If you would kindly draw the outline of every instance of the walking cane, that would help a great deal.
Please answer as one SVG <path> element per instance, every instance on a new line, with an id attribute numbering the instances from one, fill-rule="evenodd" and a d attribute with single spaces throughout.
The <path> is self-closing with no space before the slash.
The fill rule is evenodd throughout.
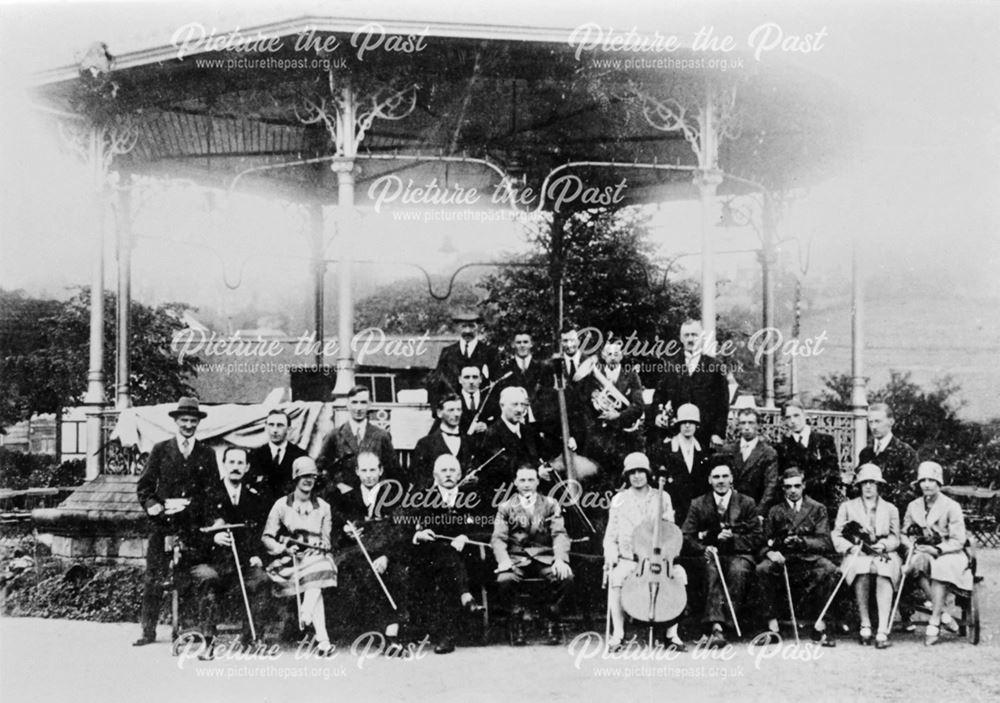
<path id="1" fill-rule="evenodd" d="M 728 606 L 732 616 L 735 629 L 738 637 L 742 637 L 741 631 L 736 614 L 726 582 L 720 559 L 716 549 L 710 550 L 713 555 Z M 787 579 L 787 571 L 786 573 L 786 581 Z"/>
<path id="2" fill-rule="evenodd" d="M 216 525 L 205 528 L 201 528 L 201 531 L 208 533 L 224 530 L 229 534 L 231 547 L 241 588 L 241 591 L 247 615 L 247 619 L 253 640 L 257 640 L 255 628 L 249 600 L 235 539 L 233 529 L 245 527 L 245 523 L 235 524 Z"/>
<path id="3" fill-rule="evenodd" d="M 789 610 L 792 621 L 795 638 L 797 646 L 800 643 L 797 622 L 795 614 L 792 595 L 787 567 L 787 563 L 783 561 L 782 565 L 784 578 L 788 600 Z"/>
<path id="4" fill-rule="evenodd" d="M 358 534 L 357 529 L 352 522 L 348 521 L 347 524 L 351 528 L 349 534 L 354 538 L 367 561 L 375 577 L 394 611 L 398 611 L 398 607 L 391 595 L 384 581 L 374 565 L 373 561 Z"/>
<path id="5" fill-rule="evenodd" d="M 889 634 L 891 634 L 892 627 L 902 596 L 908 569 L 911 563 L 912 559 L 916 552 L 916 544 L 910 546 L 911 547 L 902 570 L 899 586 L 893 606 L 890 612 L 888 622 Z"/>
<path id="6" fill-rule="evenodd" d="M 835 588 L 818 617 L 813 628 L 817 628 L 822 623 L 827 612 L 831 606 L 841 586 L 845 581 L 850 570 L 848 566 L 853 565 L 854 560 L 860 551 L 862 545 L 857 545 L 851 552 L 849 556 L 850 562 L 845 561 L 843 572 Z"/>

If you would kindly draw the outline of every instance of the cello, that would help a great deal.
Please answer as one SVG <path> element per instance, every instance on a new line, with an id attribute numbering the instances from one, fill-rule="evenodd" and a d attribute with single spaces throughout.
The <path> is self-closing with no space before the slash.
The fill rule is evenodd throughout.
<path id="1" fill-rule="evenodd" d="M 621 594 L 622 608 L 631 618 L 651 624 L 673 621 L 682 613 L 686 604 L 686 586 L 676 577 L 673 561 L 680 554 L 684 536 L 675 523 L 663 518 L 663 494 L 665 479 L 661 476 L 658 482 L 655 514 L 636 527 L 633 533 L 633 549 L 638 566 L 624 581 Z"/>

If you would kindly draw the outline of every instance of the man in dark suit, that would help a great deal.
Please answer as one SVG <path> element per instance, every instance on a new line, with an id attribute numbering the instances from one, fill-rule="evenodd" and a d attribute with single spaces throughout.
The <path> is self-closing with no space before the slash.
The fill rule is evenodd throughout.
<path id="1" fill-rule="evenodd" d="M 538 422 L 539 418 L 554 417 L 557 411 L 553 385 L 553 375 L 551 366 L 533 355 L 533 339 L 529 333 L 522 330 L 513 337 L 514 354 L 501 361 L 498 377 L 501 386 L 497 393 L 505 387 L 523 387 L 528 395 L 529 409 L 526 419 L 527 424 Z"/>
<path id="2" fill-rule="evenodd" d="M 588 378 L 589 397 L 592 415 L 588 444 L 582 450 L 585 455 L 597 462 L 601 469 L 604 487 L 614 490 L 619 482 L 617 467 L 621 465 L 625 455 L 644 450 L 643 436 L 640 427 L 644 412 L 642 384 L 637 373 L 622 366 L 622 341 L 616 338 L 609 338 L 605 342 L 602 352 L 602 361 L 596 365 Z"/>
<path id="3" fill-rule="evenodd" d="M 364 451 L 372 452 L 379 457 L 386 479 L 399 481 L 405 488 L 408 479 L 400 473 L 390 433 L 369 422 L 368 415 L 371 403 L 369 388 L 357 385 L 348 392 L 347 403 L 349 420 L 329 434 L 325 440 L 316 463 L 329 482 L 327 490 L 331 505 L 336 498 L 334 491 L 342 491 L 358 485 L 356 470 L 358 455 Z"/>
<path id="4" fill-rule="evenodd" d="M 777 491 L 778 486 L 779 462 L 776 450 L 759 436 L 759 415 L 754 408 L 742 408 L 737 414 L 738 425 L 740 436 L 739 442 L 723 450 L 729 457 L 728 461 L 733 475 L 733 484 L 736 491 L 753 499 L 757 505 L 761 520 L 765 517 L 770 508 L 779 497 Z"/>
<path id="5" fill-rule="evenodd" d="M 527 393 L 517 386 L 503 389 L 500 395 L 501 417 L 486 431 L 480 456 L 485 460 L 503 448 L 503 453 L 483 468 L 479 475 L 479 495 L 486 505 L 496 506 L 503 497 L 511 492 L 517 468 L 524 465 L 539 466 L 541 439 L 533 425 L 525 424 L 524 420 L 527 409 Z M 552 477 L 549 469 L 545 471 L 545 479 Z M 497 491 L 502 488 L 501 494 L 497 496 Z"/>
<path id="6" fill-rule="evenodd" d="M 140 618 L 142 633 L 133 646 L 141 646 L 154 642 L 163 595 L 163 590 L 174 542 L 178 540 L 181 545 L 197 546 L 202 540 L 196 529 L 202 525 L 205 500 L 211 486 L 219 481 L 219 471 L 214 451 L 194 438 L 197 427 L 206 414 L 200 410 L 196 398 L 182 397 L 175 410 L 169 413 L 176 423 L 178 435 L 153 446 L 144 470 L 137 483 L 137 496 L 151 523 L 146 555 L 146 570 Z M 180 582 L 193 564 L 189 557 L 183 557 L 181 567 L 174 570 L 175 587 L 180 588 Z"/>
<path id="7" fill-rule="evenodd" d="M 335 535 L 341 531 L 339 548 L 336 559 L 343 588 L 355 597 L 349 599 L 353 611 L 361 613 L 367 627 L 374 626 L 384 631 L 387 641 L 386 652 L 392 654 L 402 654 L 397 639 L 400 634 L 400 625 L 406 620 L 406 559 L 410 535 L 404 526 L 396 523 L 393 516 L 401 502 L 403 490 L 399 484 L 382 481 L 383 471 L 379 456 L 365 449 L 357 455 L 357 485 L 338 497 L 335 512 L 344 520 L 343 524 L 333 526 Z M 373 570 L 381 576 L 396 604 L 395 610 L 384 595 Z M 362 541 L 372 561 L 369 566 L 354 535 Z"/>
<path id="8" fill-rule="evenodd" d="M 306 456 L 306 452 L 288 440 L 290 420 L 286 412 L 274 408 L 266 416 L 265 427 L 268 439 L 267 443 L 250 451 L 249 458 L 250 468 L 245 482 L 258 492 L 269 508 L 278 499 L 292 490 L 292 465 L 295 459 Z"/>
<path id="9" fill-rule="evenodd" d="M 675 424 L 678 433 L 649 447 L 648 454 L 653 467 L 656 481 L 662 475 L 665 479 L 665 488 L 670 495 L 676 516 L 676 523 L 683 525 L 691 500 L 709 491 L 707 462 L 711 454 L 696 440 L 696 431 L 701 419 L 698 410 L 694 405 L 686 404 L 677 409 Z"/>
<path id="10" fill-rule="evenodd" d="M 780 604 L 787 602 L 783 572 L 786 568 L 793 592 L 802 608 L 795 613 L 799 622 L 812 622 L 816 620 L 826 600 L 833 591 L 839 578 L 839 571 L 827 557 L 833 552 L 827 510 L 822 504 L 802 494 L 807 481 L 802 471 L 794 467 L 785 470 L 781 478 L 784 500 L 778 502 L 770 510 L 764 524 L 764 544 L 759 555 L 762 559 L 755 568 L 763 617 L 768 620 L 768 631 L 778 633 L 777 612 Z M 834 642 L 826 632 L 824 623 L 816 623 L 812 637 L 826 646 L 834 646 Z"/>
<path id="11" fill-rule="evenodd" d="M 410 479 L 416 488 L 424 489 L 433 484 L 433 468 L 435 460 L 441 455 L 448 454 L 456 457 L 464 471 L 472 470 L 477 451 L 478 438 L 460 432 L 460 420 L 462 413 L 462 401 L 456 394 L 442 396 L 437 409 L 440 423 L 427 435 L 418 440 L 412 454 Z"/>
<path id="12" fill-rule="evenodd" d="M 779 458 L 779 469 L 783 471 L 794 466 L 805 474 L 807 495 L 825 506 L 828 514 L 835 515 L 844 494 L 836 444 L 832 436 L 813 430 L 809 427 L 804 409 L 800 402 L 794 399 L 783 405 L 782 412 L 788 432 L 783 438 L 778 448 Z"/>
<path id="13" fill-rule="evenodd" d="M 478 368 L 486 380 L 495 379 L 498 361 L 496 350 L 479 338 L 479 326 L 481 319 L 477 313 L 455 313 L 452 319 L 459 328 L 460 340 L 442 349 L 436 368 L 428 378 L 428 399 L 431 407 L 436 407 L 441 395 L 458 391 L 458 378 L 462 368 L 471 365 Z"/>
<path id="14" fill-rule="evenodd" d="M 714 357 L 703 353 L 704 335 L 701 323 L 695 320 L 687 320 L 682 324 L 680 334 L 684 354 L 669 355 L 665 360 L 666 370 L 655 390 L 652 402 L 647 412 L 648 437 L 651 443 L 661 441 L 669 430 L 671 423 L 669 416 L 684 404 L 693 404 L 700 410 L 702 422 L 697 435 L 700 444 L 706 449 L 722 447 L 726 434 L 730 394 L 726 371 L 723 364 Z"/>
<path id="15" fill-rule="evenodd" d="M 913 496 L 911 482 L 919 464 L 917 453 L 912 447 L 894 435 L 892 429 L 894 422 L 893 412 L 886 403 L 873 403 L 868 410 L 868 422 L 872 437 L 872 444 L 861 450 L 859 458 L 859 466 L 868 463 L 874 464 L 880 468 L 886 483 L 881 486 L 879 497 L 896 506 L 902 514 Z"/>
<path id="16" fill-rule="evenodd" d="M 485 558 L 477 555 L 478 548 L 466 546 L 469 538 L 480 541 L 489 536 L 489 531 L 483 530 L 477 495 L 458 486 L 463 472 L 457 458 L 449 454 L 443 454 L 435 460 L 433 469 L 434 485 L 421 493 L 418 505 L 411 513 L 415 530 L 412 539 L 410 578 L 412 587 L 411 603 L 414 620 L 413 633 L 418 639 L 427 632 L 436 643 L 434 651 L 441 655 L 454 650 L 463 609 L 470 612 L 477 608 L 471 592 L 470 569 L 477 578 L 477 585 L 485 585 Z"/>
<path id="17" fill-rule="evenodd" d="M 581 346 L 581 337 L 576 325 L 567 323 L 560 336 L 561 353 L 553 358 L 549 373 L 554 381 L 559 376 L 565 387 L 564 391 L 570 437 L 566 439 L 571 449 L 575 450 L 586 445 L 591 427 L 591 407 L 589 395 L 589 377 L 593 368 L 597 361 L 596 357 L 586 354 Z M 557 392 L 553 391 L 554 404 L 551 415 L 542 424 L 541 431 L 554 439 L 561 436 L 561 425 Z M 551 450 L 556 451 L 554 445 Z"/>
<path id="18" fill-rule="evenodd" d="M 459 429 L 463 435 L 482 435 L 499 414 L 499 408 L 497 400 L 498 390 L 493 387 L 486 391 L 482 391 L 482 376 L 480 370 L 471 364 L 462 368 L 459 376 L 460 392 L 462 407 Z"/>
<path id="19" fill-rule="evenodd" d="M 743 609 L 755 569 L 755 554 L 760 545 L 762 532 L 755 501 L 733 489 L 733 477 L 729 466 L 720 463 L 713 467 L 709 476 L 712 491 L 693 500 L 682 527 L 684 535 L 695 554 L 704 554 L 707 559 L 707 590 L 703 620 L 709 628 L 705 641 L 709 648 L 726 646 L 723 624 L 732 622 L 722 583 L 723 577 L 733 606 L 737 613 Z M 724 571 L 720 579 L 716 556 Z"/>
<path id="20" fill-rule="evenodd" d="M 269 509 L 260 493 L 244 481 L 248 471 L 248 450 L 241 447 L 230 446 L 225 449 L 222 459 L 224 477 L 212 489 L 206 508 L 205 521 L 208 527 L 223 525 L 245 525 L 232 531 L 220 530 L 209 533 L 210 540 L 205 563 L 195 567 L 195 576 L 198 583 L 202 630 L 209 643 L 205 659 L 212 656 L 211 640 L 215 637 L 220 605 L 228 594 L 241 598 L 240 574 L 237 570 L 232 546 L 235 541 L 244 586 L 251 604 L 251 612 L 262 612 L 260 601 L 267 579 L 262 568 L 262 561 L 265 551 L 260 539 Z M 252 642 L 250 622 L 245 620 L 242 637 L 244 644 Z M 240 613 L 244 609 L 241 601 Z"/>

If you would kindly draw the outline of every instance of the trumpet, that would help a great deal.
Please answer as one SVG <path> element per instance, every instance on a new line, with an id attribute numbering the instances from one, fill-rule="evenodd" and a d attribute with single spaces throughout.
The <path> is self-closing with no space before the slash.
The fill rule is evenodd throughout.
<path id="1" fill-rule="evenodd" d="M 601 415 L 611 412 L 618 414 L 624 409 L 632 405 L 628 399 L 600 370 L 599 365 L 595 364 L 590 371 L 601 387 L 591 392 L 591 402 L 593 407 Z M 641 413 L 634 424 L 623 430 L 630 433 L 638 431 L 642 425 L 643 421 Z"/>

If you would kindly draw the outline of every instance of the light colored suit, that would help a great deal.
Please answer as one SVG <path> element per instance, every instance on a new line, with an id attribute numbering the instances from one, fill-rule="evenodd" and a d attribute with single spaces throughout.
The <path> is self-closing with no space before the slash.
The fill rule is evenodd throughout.
<path id="1" fill-rule="evenodd" d="M 937 546 L 942 555 L 936 557 L 926 554 L 918 553 L 911 562 L 911 571 L 926 573 L 934 580 L 945 581 L 965 590 L 972 590 L 973 575 L 969 566 L 969 559 L 964 550 L 966 542 L 966 533 L 963 514 L 959 504 L 940 492 L 933 504 L 926 510 L 923 497 L 917 498 L 910 503 L 905 514 L 902 528 L 903 540 L 911 550 L 915 543 L 915 539 L 906 535 L 911 525 L 916 525 L 924 529 L 926 536 L 937 535 L 942 540 Z"/>

